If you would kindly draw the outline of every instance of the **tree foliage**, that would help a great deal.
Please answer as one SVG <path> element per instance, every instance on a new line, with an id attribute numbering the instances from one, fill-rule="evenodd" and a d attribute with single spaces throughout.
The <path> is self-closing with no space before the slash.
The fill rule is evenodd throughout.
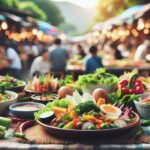
<path id="1" fill-rule="evenodd" d="M 41 9 L 33 2 L 25 1 L 27 2 L 21 2 L 19 5 L 19 7 L 20 9 L 32 14 L 36 16 L 40 19 L 42 20 L 46 20 L 47 18 L 47 16 L 43 10 Z"/>
<path id="2" fill-rule="evenodd" d="M 149 0 L 97 0 L 96 9 L 96 14 L 94 20 L 96 22 L 102 21 L 112 17 L 118 15 L 126 9 L 135 5 L 141 4 L 145 4 L 150 2 Z"/>
<path id="3" fill-rule="evenodd" d="M 18 8 L 19 4 L 19 1 L 17 0 L 0 0 L 0 6 L 3 7 L 1 6 L 5 7 L 16 8 Z"/>
<path id="4" fill-rule="evenodd" d="M 64 22 L 64 18 L 61 13 L 61 12 L 57 6 L 56 7 L 55 3 L 49 0 L 31 0 L 33 1 L 29 0 L 0 0 L 0 6 L 3 7 L 7 7 L 20 9 L 28 12 L 38 17 L 38 19 L 44 20 L 49 22 L 53 25 L 57 26 L 62 23 Z"/>
<path id="5" fill-rule="evenodd" d="M 47 16 L 47 21 L 48 21 L 53 25 L 57 26 L 62 23 L 64 22 L 64 18 L 61 13 L 61 12 L 57 6 L 56 7 L 55 3 L 49 0 L 33 0 L 33 2 L 45 12 Z"/>

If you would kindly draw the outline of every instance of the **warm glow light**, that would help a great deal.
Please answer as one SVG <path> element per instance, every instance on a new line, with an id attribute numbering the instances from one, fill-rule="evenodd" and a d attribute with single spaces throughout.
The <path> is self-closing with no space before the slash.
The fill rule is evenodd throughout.
<path id="1" fill-rule="evenodd" d="M 145 26 L 145 28 L 148 28 L 146 29 L 150 28 L 150 23 L 146 23 Z"/>
<path id="2" fill-rule="evenodd" d="M 5 30 L 8 28 L 7 22 L 3 21 L 5 22 L 2 22 L 1 27 L 4 31 Z"/>
<path id="3" fill-rule="evenodd" d="M 37 29 L 33 29 L 32 31 L 33 35 L 35 35 L 39 32 L 38 31 Z"/>
<path id="4" fill-rule="evenodd" d="M 144 29 L 144 23 L 143 19 L 139 19 L 138 22 L 137 30 L 141 30 Z"/>
<path id="5" fill-rule="evenodd" d="M 144 29 L 144 34 L 146 34 L 146 36 L 149 32 L 149 30 L 148 29 Z"/>
<path id="6" fill-rule="evenodd" d="M 132 29 L 131 31 L 134 36 L 136 37 L 140 34 L 136 31 L 138 30 Z"/>

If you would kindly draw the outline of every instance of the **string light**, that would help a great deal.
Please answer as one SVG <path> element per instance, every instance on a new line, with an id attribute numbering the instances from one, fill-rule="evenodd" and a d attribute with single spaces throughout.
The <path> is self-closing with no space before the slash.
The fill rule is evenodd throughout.
<path id="1" fill-rule="evenodd" d="M 144 31 L 144 35 L 145 33 L 146 35 L 150 32 L 149 31 L 148 29 L 144 29 L 143 33 Z"/>
<path id="2" fill-rule="evenodd" d="M 5 22 L 2 22 L 1 26 L 2 30 L 6 30 L 8 27 L 8 26 L 7 22 L 3 21 Z"/>

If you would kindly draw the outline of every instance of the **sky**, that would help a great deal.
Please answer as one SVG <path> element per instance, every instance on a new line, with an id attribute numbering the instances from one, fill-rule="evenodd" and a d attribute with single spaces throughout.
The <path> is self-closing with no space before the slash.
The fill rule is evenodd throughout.
<path id="1" fill-rule="evenodd" d="M 55 1 L 61 1 L 61 2 L 65 1 L 70 2 L 74 4 L 78 5 L 85 8 L 93 8 L 95 6 L 96 0 L 52 0 Z"/>

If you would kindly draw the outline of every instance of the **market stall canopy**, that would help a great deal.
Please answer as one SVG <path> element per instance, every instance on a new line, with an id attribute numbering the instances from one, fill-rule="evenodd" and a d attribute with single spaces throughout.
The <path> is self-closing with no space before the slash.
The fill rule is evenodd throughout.
<path id="1" fill-rule="evenodd" d="M 141 11 L 144 6 L 145 5 L 139 5 L 131 7 L 126 10 L 120 15 L 119 14 L 118 19 L 123 20 L 130 19 L 128 18 L 133 18 L 134 14 L 135 14 L 140 11 Z"/>
<path id="2" fill-rule="evenodd" d="M 37 21 L 37 23 L 38 29 L 43 31 L 44 33 L 48 35 L 57 36 L 59 33 L 58 29 L 54 26 L 46 22 L 42 21 Z"/>
<path id="3" fill-rule="evenodd" d="M 25 18 L 29 17 L 36 18 L 38 17 L 36 16 L 31 14 L 23 11 L 11 8 L 0 7 L 0 12 L 3 12 L 13 14 L 20 17 Z"/>
<path id="4" fill-rule="evenodd" d="M 108 30 L 106 29 L 110 30 L 112 27 L 117 26 L 123 25 L 125 23 L 131 24 L 132 23 L 134 19 L 134 15 L 138 12 L 140 12 L 144 6 L 145 5 L 136 5 L 138 6 L 134 6 L 126 10 L 120 15 L 116 17 L 113 17 L 103 22 L 100 22 L 96 24 L 93 28 L 93 30 L 101 30 L 105 29 Z M 147 9 L 149 8 L 144 8 L 146 9 Z"/>
<path id="5" fill-rule="evenodd" d="M 4 21 L 6 19 L 5 16 L 0 14 L 0 21 Z"/>
<path id="6" fill-rule="evenodd" d="M 142 18 L 149 19 L 150 15 L 150 3 L 146 5 L 141 9 L 141 10 L 134 15 L 135 20 L 140 19 L 138 18 Z"/>

